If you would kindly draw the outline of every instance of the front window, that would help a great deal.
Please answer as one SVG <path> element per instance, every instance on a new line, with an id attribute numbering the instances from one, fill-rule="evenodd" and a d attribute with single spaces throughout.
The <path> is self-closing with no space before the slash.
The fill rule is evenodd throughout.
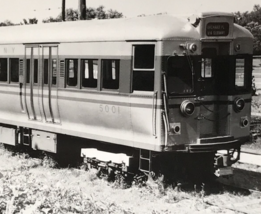
<path id="1" fill-rule="evenodd" d="M 189 59 L 187 56 L 174 56 L 176 57 L 171 57 L 168 59 L 168 63 L 167 80 L 168 93 L 173 94 L 185 94 L 192 93 L 194 89 L 193 84 L 193 73 L 192 66 L 193 62 L 190 57 Z"/>
<path id="2" fill-rule="evenodd" d="M 224 56 L 215 56 L 209 57 L 205 56 L 200 60 L 201 68 L 198 72 L 200 72 L 200 77 L 198 82 L 201 94 L 227 94 L 244 93 L 248 93 L 251 88 L 251 64 L 252 60 L 251 57 L 245 56 L 236 57 L 234 56 L 222 55 Z"/>
<path id="3" fill-rule="evenodd" d="M 210 58 L 203 58 L 201 64 L 202 62 L 201 69 L 201 77 L 206 78 L 211 78 L 212 76 L 212 59 Z"/>
<path id="4" fill-rule="evenodd" d="M 238 87 L 244 87 L 245 85 L 245 72 L 244 74 L 245 68 L 245 59 L 236 59 L 235 68 L 235 86 Z"/>

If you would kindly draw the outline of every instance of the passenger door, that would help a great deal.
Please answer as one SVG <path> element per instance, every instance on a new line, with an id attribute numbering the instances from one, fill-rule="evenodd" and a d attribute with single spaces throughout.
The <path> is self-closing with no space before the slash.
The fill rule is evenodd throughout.
<path id="1" fill-rule="evenodd" d="M 59 69 L 58 64 L 58 45 L 26 45 L 25 48 L 25 53 L 23 70 L 22 89 L 22 102 L 24 102 L 25 110 L 28 116 L 29 120 L 35 120 L 45 122 L 56 123 L 60 123 L 60 118 L 58 108 L 58 99 L 57 101 L 58 93 L 58 73 Z"/>

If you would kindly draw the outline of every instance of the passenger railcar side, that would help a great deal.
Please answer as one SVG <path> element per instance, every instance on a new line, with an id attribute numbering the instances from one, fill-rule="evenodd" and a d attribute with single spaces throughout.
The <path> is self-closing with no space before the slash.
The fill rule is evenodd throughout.
<path id="1" fill-rule="evenodd" d="M 19 144 L 46 151 L 56 153 L 63 147 L 60 137 L 71 136 L 86 139 L 82 153 L 91 163 L 94 156 L 102 158 L 106 154 L 118 163 L 122 162 L 129 167 L 134 159 L 140 171 L 149 172 L 153 170 L 153 161 L 157 168 L 170 164 L 170 170 L 181 165 L 180 160 L 190 159 L 189 164 L 203 167 L 213 167 L 216 160 L 216 167 L 227 167 L 239 159 L 240 145 L 248 140 L 251 102 L 252 45 L 253 37 L 248 31 L 233 23 L 233 15 L 225 13 L 204 13 L 194 24 L 184 19 L 166 15 L 114 20 L 103 20 L 45 24 L 36 26 L 19 26 L 0 29 L 0 62 L 1 66 L 0 79 L 0 116 L 1 130 L 0 141 L 7 144 L 15 145 Z M 214 156 L 218 150 L 226 150 L 228 154 Z M 94 149 L 103 149 L 105 143 L 106 153 Z M 238 157 L 232 157 L 237 151 Z"/>

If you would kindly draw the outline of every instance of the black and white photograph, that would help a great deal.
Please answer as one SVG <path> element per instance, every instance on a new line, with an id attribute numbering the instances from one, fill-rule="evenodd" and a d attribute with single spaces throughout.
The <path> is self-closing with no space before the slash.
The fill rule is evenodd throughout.
<path id="1" fill-rule="evenodd" d="M 181 0 L 0 0 L 0 214 L 233 214 L 261 214 L 261 2 L 257 0 Z"/>

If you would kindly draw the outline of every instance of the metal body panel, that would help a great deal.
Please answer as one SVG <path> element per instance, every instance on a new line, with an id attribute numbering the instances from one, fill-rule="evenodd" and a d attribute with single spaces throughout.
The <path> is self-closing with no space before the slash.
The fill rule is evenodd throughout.
<path id="1" fill-rule="evenodd" d="M 180 104 L 181 104 L 183 100 L 189 100 L 193 102 L 194 102 L 194 98 L 171 98 L 169 101 L 169 122 L 170 124 L 175 123 L 180 123 L 180 134 L 173 134 L 169 135 L 168 140 L 168 145 L 171 146 L 179 145 L 184 144 L 197 143 L 197 139 L 199 138 L 199 133 L 198 120 L 196 120 L 196 118 L 199 113 L 199 107 L 196 107 L 193 115 L 189 117 L 186 117 L 181 114 L 180 108 Z"/>
<path id="2" fill-rule="evenodd" d="M 109 41 L 125 41 L 127 40 L 132 41 L 136 40 L 140 41 L 145 40 L 161 40 L 179 37 L 182 38 L 192 38 L 199 37 L 197 30 L 189 23 L 185 17 L 182 18 L 169 15 L 161 15 L 159 16 L 152 16 L 132 18 L 126 18 L 106 20 L 92 20 L 72 22 L 51 23 L 40 25 L 15 26 L 9 27 L 5 27 L 4 29 L 0 29 L 1 38 L 0 39 L 0 44 L 13 43 L 53 43 L 62 42 Z M 28 35 L 35 35 L 32 37 L 28 37 Z"/>
<path id="3" fill-rule="evenodd" d="M 246 101 L 244 109 L 240 112 L 236 112 L 233 110 L 231 110 L 231 118 L 230 122 L 231 126 L 230 125 L 231 131 L 231 135 L 235 137 L 236 138 L 244 137 L 245 136 L 249 136 L 250 130 L 251 111 L 251 101 L 247 102 Z M 240 97 L 246 100 L 250 100 L 252 95 L 248 94 L 241 95 L 233 96 L 232 100 L 233 100 L 238 97 Z M 247 117 L 249 122 L 248 126 L 244 127 L 242 127 L 241 122 L 241 118 L 243 117 Z M 233 108 L 232 106 L 231 104 L 231 108 Z"/>
<path id="4" fill-rule="evenodd" d="M 153 135 L 153 128 L 151 123 L 153 119 L 152 110 L 153 104 L 151 95 L 150 98 L 143 96 L 130 97 L 117 94 L 112 95 L 101 92 L 92 93 L 75 91 L 73 92 L 69 92 L 65 90 L 59 91 L 59 100 L 58 98 L 60 116 L 62 119 L 61 124 L 56 125 L 51 123 L 32 121 L 34 120 L 29 120 L 25 114 L 21 113 L 19 105 L 11 105 L 11 103 L 19 101 L 18 88 L 13 88 L 13 95 L 0 93 L 0 99 L 6 96 L 10 102 L 4 102 L 10 105 L 0 105 L 0 119 L 2 123 L 13 125 L 21 126 L 58 133 L 76 136 L 125 145 L 127 146 L 160 151 L 162 147 L 162 140 L 160 134 L 161 108 L 159 99 L 155 102 L 156 120 L 157 137 Z M 132 111 L 141 117 L 137 120 L 136 116 L 132 118 Z M 139 127 L 143 127 L 143 130 L 137 130 Z M 9 106 L 15 106 L 15 108 L 9 108 Z M 143 134 L 143 138 L 138 137 Z M 34 96 L 37 98 L 38 94 Z"/>
<path id="5" fill-rule="evenodd" d="M 6 144 L 14 146 L 17 144 L 17 138 L 16 129 L 10 128 L 0 127 L 0 142 Z"/>
<path id="6" fill-rule="evenodd" d="M 24 54 L 24 43 L 26 48 L 33 48 L 38 54 L 26 53 L 24 58 L 39 59 L 38 80 L 38 85 L 33 84 L 33 62 L 31 62 L 30 79 L 28 84 L 26 80 L 26 62 L 19 82 L 16 86 L 7 83 L 0 84 L 0 123 L 37 129 L 42 131 L 33 131 L 33 148 L 47 151 L 56 152 L 55 135 L 48 132 L 75 136 L 127 146 L 156 151 L 162 151 L 165 145 L 172 147 L 183 145 L 199 145 L 201 136 L 210 134 L 229 135 L 239 138 L 246 136 L 249 132 L 249 127 L 240 127 L 240 117 L 250 116 L 250 103 L 246 104 L 245 109 L 239 113 L 234 112 L 231 104 L 236 96 L 223 96 L 224 101 L 230 101 L 229 105 L 220 104 L 220 108 L 224 108 L 220 116 L 230 113 L 225 123 L 217 124 L 217 117 L 209 112 L 218 110 L 214 104 L 206 105 L 211 111 L 204 110 L 203 102 L 196 100 L 197 92 L 196 87 L 192 95 L 170 96 L 166 95 L 167 118 L 172 126 L 180 124 L 180 132 L 174 134 L 169 132 L 168 127 L 164 126 L 163 111 L 164 103 L 162 99 L 164 93 L 162 75 L 166 69 L 162 59 L 178 55 L 187 55 L 188 60 L 192 55 L 201 55 L 202 48 L 207 47 L 223 46 L 225 43 L 224 54 L 234 54 L 233 44 L 245 41 L 251 44 L 253 37 L 246 31 L 234 25 L 229 18 L 230 29 L 227 38 L 217 37 L 219 44 L 214 43 L 216 38 L 206 36 L 204 30 L 197 29 L 184 19 L 175 18 L 168 15 L 128 19 L 108 20 L 55 23 L 33 26 L 22 26 L 4 28 L 0 28 L 0 56 L 5 57 L 9 56 L 21 58 Z M 65 58 L 82 59 L 97 59 L 100 66 L 102 59 L 120 59 L 120 85 L 119 90 L 103 90 L 100 78 L 96 89 L 82 89 L 80 83 L 74 87 L 66 85 Z M 154 72 L 154 91 L 148 92 L 136 91 L 132 92 L 131 83 L 132 85 L 133 46 L 148 44 L 155 45 Z M 53 87 L 51 80 L 52 67 L 48 64 L 48 84 L 43 83 L 43 59 L 52 59 L 51 49 L 59 46 L 59 54 L 55 57 L 57 61 L 57 85 Z M 180 112 L 180 105 L 183 100 L 189 100 L 196 104 L 194 115 L 185 118 Z M 221 97 L 209 96 L 204 96 L 205 102 L 220 102 Z M 207 20 L 205 15 L 203 22 L 227 21 L 226 17 L 220 19 L 213 17 Z M 187 49 L 189 43 L 194 43 L 198 46 L 195 52 Z M 245 43 L 239 53 L 246 53 L 251 52 Z M 216 123 L 199 119 L 200 113 Z M 248 100 L 250 95 L 239 95 Z M 205 150 L 212 150 L 211 145 L 207 145 Z M 239 145 L 236 140 L 229 145 Z M 97 76 L 101 77 L 101 65 Z M 221 148 L 223 142 L 213 148 Z M 46 140 L 49 135 L 53 140 Z M 194 146 L 195 151 L 199 146 Z M 32 38 L 27 35 L 34 35 Z M 19 34 L 15 33 L 19 30 Z"/>
<path id="7" fill-rule="evenodd" d="M 41 150 L 54 153 L 57 153 L 57 135 L 53 133 L 43 132 L 45 131 L 32 130 L 32 148 L 35 150 Z"/>
<path id="8" fill-rule="evenodd" d="M 123 164 L 123 162 L 126 166 L 130 166 L 130 159 L 134 158 L 132 157 L 122 153 L 115 153 L 100 151 L 96 149 L 90 148 L 92 149 L 81 149 L 81 156 L 84 157 L 91 158 L 95 158 L 100 161 L 108 162 L 112 162 L 118 164 Z"/>

